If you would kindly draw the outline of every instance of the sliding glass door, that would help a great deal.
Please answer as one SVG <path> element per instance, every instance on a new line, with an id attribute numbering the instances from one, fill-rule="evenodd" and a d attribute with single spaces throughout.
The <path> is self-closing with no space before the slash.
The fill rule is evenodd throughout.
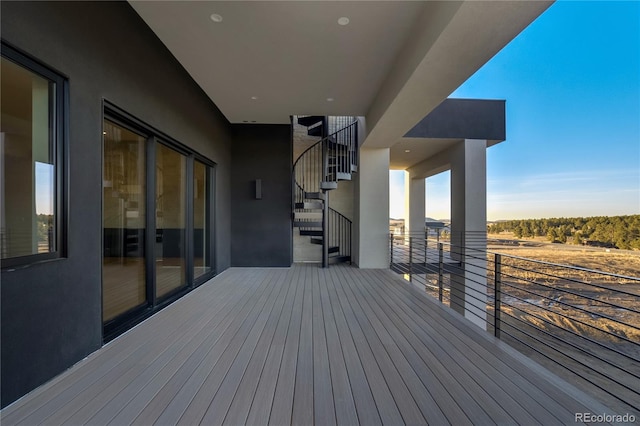
<path id="1" fill-rule="evenodd" d="M 145 169 L 146 159 L 146 137 L 105 119 L 104 126 L 103 216 L 103 320 L 108 321 L 124 313 L 148 303 L 146 288 L 145 251 L 146 213 L 146 173 Z"/>
<path id="2" fill-rule="evenodd" d="M 212 166 L 176 142 L 169 140 L 163 135 L 161 143 L 153 130 L 117 118 L 103 120 L 103 320 L 105 327 L 105 338 L 122 331 L 142 317 L 182 294 L 213 275 L 212 224 Z"/>
<path id="3" fill-rule="evenodd" d="M 156 218 L 155 266 L 156 286 L 156 297 L 161 297 L 181 287 L 186 285 L 186 157 L 179 153 L 161 144 L 156 144 L 156 187 L 155 196 Z"/>
<path id="4" fill-rule="evenodd" d="M 193 223 L 194 231 L 193 240 L 194 248 L 193 272 L 194 280 L 202 276 L 211 272 L 211 241 L 210 214 L 211 202 L 209 194 L 211 193 L 210 183 L 211 177 L 210 168 L 199 161 L 195 161 L 193 172 Z"/>

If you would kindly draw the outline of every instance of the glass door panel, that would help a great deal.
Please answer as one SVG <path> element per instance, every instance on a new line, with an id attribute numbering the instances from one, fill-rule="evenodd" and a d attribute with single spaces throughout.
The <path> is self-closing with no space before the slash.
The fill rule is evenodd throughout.
<path id="1" fill-rule="evenodd" d="M 209 189 L 210 170 L 208 166 L 196 160 L 194 163 L 193 190 L 194 197 L 193 201 L 194 219 L 193 217 L 194 229 L 194 233 L 193 237 L 194 245 L 194 259 L 193 263 L 194 267 L 194 279 L 211 272 L 210 233 L 209 217 L 210 201 L 210 187 Z"/>
<path id="2" fill-rule="evenodd" d="M 146 139 L 139 135 L 110 121 L 104 120 L 103 215 L 103 321 L 108 321 L 136 307 L 146 304 L 145 251 L 146 206 L 145 197 L 145 149 Z"/>
<path id="3" fill-rule="evenodd" d="M 156 152 L 156 227 L 155 251 L 156 283 L 156 297 L 158 298 L 186 284 L 186 264 L 185 260 L 186 232 L 186 157 L 179 153 L 159 143 Z"/>

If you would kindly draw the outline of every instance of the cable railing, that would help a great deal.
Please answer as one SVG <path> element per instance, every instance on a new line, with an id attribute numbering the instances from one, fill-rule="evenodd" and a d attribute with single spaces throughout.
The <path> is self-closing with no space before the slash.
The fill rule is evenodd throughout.
<path id="1" fill-rule="evenodd" d="M 452 236 L 450 241 L 464 241 L 466 245 L 426 238 L 424 233 L 390 236 L 390 268 L 471 321 L 557 373 L 582 387 L 589 387 L 593 392 L 626 409 L 640 407 L 640 278 L 627 276 L 493 252 L 486 250 L 486 239 L 479 235 Z"/>

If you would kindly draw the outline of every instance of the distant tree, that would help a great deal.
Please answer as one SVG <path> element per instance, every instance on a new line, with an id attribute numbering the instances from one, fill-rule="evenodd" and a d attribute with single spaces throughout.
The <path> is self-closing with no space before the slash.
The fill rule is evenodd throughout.
<path id="1" fill-rule="evenodd" d="M 580 245 L 582 244 L 582 240 L 581 236 L 579 232 L 575 232 L 573 235 L 573 244 Z"/>
<path id="2" fill-rule="evenodd" d="M 575 244 L 579 244 L 578 240 L 583 241 L 590 241 L 613 245 L 619 248 L 640 250 L 640 215 L 629 215 L 627 216 L 604 216 L 565 218 L 553 218 L 512 220 L 497 222 L 487 227 L 488 233 L 496 234 L 503 231 L 512 232 L 516 238 L 527 238 L 537 236 L 547 236 L 548 240 L 553 242 L 570 240 Z"/>
<path id="3" fill-rule="evenodd" d="M 558 238 L 557 240 L 562 243 L 566 243 L 567 241 L 567 237 L 564 232 L 559 232 Z"/>
<path id="4" fill-rule="evenodd" d="M 519 224 L 513 228 L 513 230 L 514 236 L 517 238 L 522 238 L 523 234 L 523 231 Z"/>

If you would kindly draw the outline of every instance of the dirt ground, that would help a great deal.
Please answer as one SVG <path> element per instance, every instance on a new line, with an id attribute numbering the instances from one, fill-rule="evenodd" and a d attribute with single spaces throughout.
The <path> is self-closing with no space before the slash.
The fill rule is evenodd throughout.
<path id="1" fill-rule="evenodd" d="M 495 252 L 549 262 L 606 272 L 640 279 L 640 251 L 612 249 L 582 246 L 570 244 L 553 244 L 548 242 L 545 237 L 537 237 L 533 239 L 515 239 L 512 233 L 503 233 L 499 234 L 489 234 L 489 250 Z"/>

